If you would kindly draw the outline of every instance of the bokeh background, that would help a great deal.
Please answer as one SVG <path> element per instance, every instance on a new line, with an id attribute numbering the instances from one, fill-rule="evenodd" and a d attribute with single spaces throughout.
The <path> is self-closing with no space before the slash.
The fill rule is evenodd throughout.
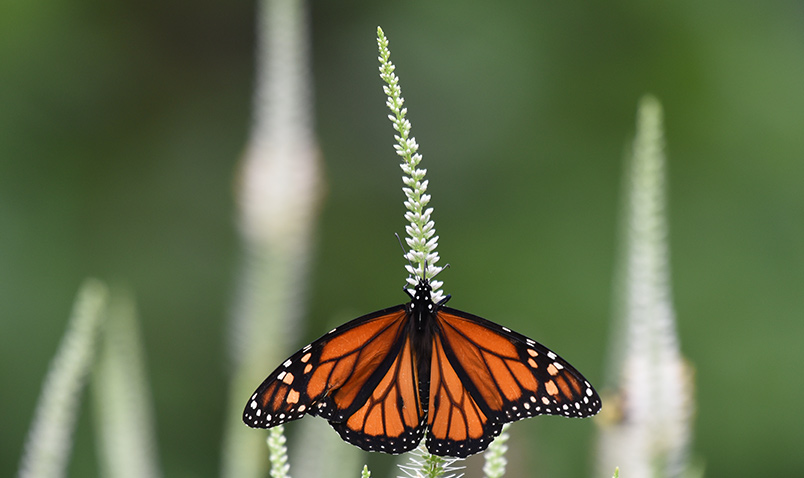
<path id="1" fill-rule="evenodd" d="M 475 2 L 313 2 L 310 10 L 317 124 L 325 168 L 326 190 L 317 236 L 304 338 L 308 340 L 346 319 L 403 301 L 404 260 L 393 232 L 404 233 L 400 174 L 377 71 L 376 26 L 385 28 L 429 176 L 442 259 L 452 267 L 441 274 L 452 305 L 509 325 L 553 347 L 595 382 L 602 381 L 608 338 L 623 156 L 633 132 L 637 100 L 645 93 L 655 93 L 665 106 L 668 145 L 673 286 L 683 352 L 695 367 L 698 399 L 693 453 L 709 477 L 794 476 L 804 475 L 804 382 L 799 371 L 804 359 L 804 4 L 799 0 L 739 1 Z M 253 80 L 254 6 L 253 2 L 79 2 L 0 2 L 0 476 L 15 474 L 42 380 L 65 327 L 75 293 L 84 276 L 95 276 L 130 287 L 137 297 L 156 412 L 160 459 L 166 477 L 218 475 L 228 373 L 227 332 L 239 257 L 233 195 L 235 170 L 248 133 Z M 512 428 L 511 476 L 584 476 L 593 443 L 593 422 L 547 418 L 523 422 Z M 91 409 L 85 404 L 78 426 L 71 476 L 96 475 Z"/>

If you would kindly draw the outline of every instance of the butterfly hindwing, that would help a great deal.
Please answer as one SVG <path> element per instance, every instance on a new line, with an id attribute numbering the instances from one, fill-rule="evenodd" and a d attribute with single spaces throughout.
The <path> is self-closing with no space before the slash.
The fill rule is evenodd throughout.
<path id="1" fill-rule="evenodd" d="M 488 408 L 479 403 L 468 390 L 464 379 L 456 370 L 446 352 L 440 334 L 435 334 L 433 338 L 430 375 L 429 394 L 428 431 L 426 445 L 431 454 L 443 456 L 465 457 L 486 449 L 493 438 L 500 434 L 502 424 L 490 418 Z"/>
<path id="2" fill-rule="evenodd" d="M 344 421 L 330 423 L 345 441 L 369 451 L 379 451 L 395 454 L 403 453 L 414 449 L 420 442 L 425 429 L 424 420 L 424 412 L 418 388 L 418 375 L 414 351 L 409 336 L 404 336 L 400 343 L 401 347 L 394 353 L 395 359 L 376 386 L 372 387 L 370 395 L 361 407 Z"/>

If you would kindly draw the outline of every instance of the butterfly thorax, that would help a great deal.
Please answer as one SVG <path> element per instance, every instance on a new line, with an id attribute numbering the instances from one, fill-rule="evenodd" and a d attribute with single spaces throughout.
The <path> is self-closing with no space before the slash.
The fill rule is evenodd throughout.
<path id="1" fill-rule="evenodd" d="M 432 288 L 427 280 L 421 278 L 413 292 L 408 292 L 412 299 L 407 305 L 408 312 L 411 316 L 415 325 L 416 330 L 420 333 L 425 332 L 426 328 L 432 321 L 431 319 L 436 312 L 437 306 L 432 300 L 431 294 Z"/>

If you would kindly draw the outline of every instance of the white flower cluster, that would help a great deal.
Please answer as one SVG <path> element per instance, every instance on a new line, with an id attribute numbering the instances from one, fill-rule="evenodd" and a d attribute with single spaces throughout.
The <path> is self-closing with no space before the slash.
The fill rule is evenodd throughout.
<path id="1" fill-rule="evenodd" d="M 426 191 L 429 182 L 425 179 L 426 169 L 417 169 L 422 157 L 418 152 L 418 145 L 415 139 L 410 136 L 411 124 L 405 117 L 408 109 L 403 107 L 404 99 L 401 94 L 398 77 L 394 73 L 395 66 L 391 63 L 387 39 L 381 29 L 378 29 L 378 43 L 380 54 L 380 76 L 386 84 L 383 89 L 388 98 L 386 104 L 392 113 L 388 116 L 398 134 L 393 137 L 398 143 L 394 146 L 397 154 L 402 158 L 401 167 L 404 173 L 403 180 L 405 186 L 403 190 L 407 198 L 404 204 L 406 208 L 405 219 L 410 223 L 406 228 L 406 242 L 409 250 L 404 257 L 411 263 L 405 267 L 410 275 L 407 280 L 409 284 L 415 286 L 420 278 L 429 280 L 436 276 L 443 268 L 436 265 L 440 258 L 436 251 L 438 238 L 435 234 L 435 225 L 431 218 L 433 209 L 426 207 L 432 197 Z M 443 294 L 440 289 L 442 281 L 429 281 L 433 291 L 433 299 L 436 303 L 441 300 Z"/>

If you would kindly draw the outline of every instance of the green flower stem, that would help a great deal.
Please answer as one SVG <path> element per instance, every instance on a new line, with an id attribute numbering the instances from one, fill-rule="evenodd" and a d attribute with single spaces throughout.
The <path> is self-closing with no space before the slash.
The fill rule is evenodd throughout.
<path id="1" fill-rule="evenodd" d="M 408 455 L 409 459 L 407 464 L 399 464 L 397 465 L 404 474 L 411 478 L 458 478 L 464 474 L 457 475 L 453 473 L 464 468 L 463 466 L 456 466 L 461 460 L 457 458 L 447 458 L 429 454 L 426 449 L 424 440 L 420 445 Z"/>

